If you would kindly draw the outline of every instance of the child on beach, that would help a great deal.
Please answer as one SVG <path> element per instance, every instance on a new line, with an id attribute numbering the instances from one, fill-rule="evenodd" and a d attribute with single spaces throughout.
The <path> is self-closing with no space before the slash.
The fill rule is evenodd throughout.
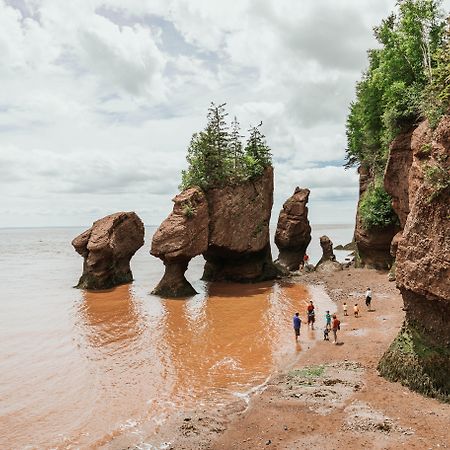
<path id="1" fill-rule="evenodd" d="M 326 329 L 331 329 L 331 316 L 329 311 L 326 311 L 325 320 L 326 318 Z"/>
<path id="2" fill-rule="evenodd" d="M 337 317 L 336 314 L 333 314 L 332 328 L 334 339 L 334 344 L 337 344 L 337 331 L 340 330 L 340 321 Z"/>
<path id="3" fill-rule="evenodd" d="M 348 308 L 346 302 L 344 302 L 343 305 L 343 310 L 344 316 L 348 316 L 347 310 Z"/>
<path id="4" fill-rule="evenodd" d="M 324 336 L 323 340 L 329 341 L 329 331 L 328 326 L 322 331 L 324 332 Z M 330 326 L 331 328 L 331 323 Z"/>
<path id="5" fill-rule="evenodd" d="M 358 304 L 355 304 L 353 309 L 354 311 L 354 317 L 359 317 L 359 309 Z"/>

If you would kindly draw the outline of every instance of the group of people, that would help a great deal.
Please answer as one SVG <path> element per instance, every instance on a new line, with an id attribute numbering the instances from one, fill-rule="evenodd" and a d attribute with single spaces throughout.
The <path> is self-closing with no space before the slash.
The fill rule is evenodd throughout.
<path id="1" fill-rule="evenodd" d="M 334 339 L 333 343 L 337 345 L 337 333 L 340 328 L 340 321 L 335 314 L 330 315 L 330 311 L 326 311 L 325 320 L 326 321 L 324 331 L 324 340 L 329 340 L 329 332 L 332 331 Z M 314 331 L 315 315 L 315 307 L 313 301 L 310 301 L 306 311 L 308 328 L 309 326 Z M 298 341 L 302 322 L 298 312 L 296 312 L 293 318 L 293 325 L 296 341 Z M 367 288 L 365 295 L 365 303 L 369 311 L 371 306 L 372 294 L 371 289 Z M 353 309 L 355 317 L 359 317 L 359 308 L 357 302 Z M 343 310 L 344 316 L 348 316 L 348 308 L 345 301 L 343 304 Z"/>

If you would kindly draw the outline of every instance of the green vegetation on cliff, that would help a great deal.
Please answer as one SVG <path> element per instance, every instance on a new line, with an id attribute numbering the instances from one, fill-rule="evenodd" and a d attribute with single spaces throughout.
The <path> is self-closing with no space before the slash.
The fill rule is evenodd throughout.
<path id="1" fill-rule="evenodd" d="M 262 174 L 265 168 L 272 164 L 271 152 L 260 129 L 262 122 L 258 126 L 254 126 L 249 129 L 249 137 L 245 146 L 241 143 L 240 125 L 235 117 L 231 124 L 231 132 L 226 120 L 225 104 L 216 105 L 212 102 L 207 115 L 208 121 L 205 130 L 193 134 L 187 153 L 188 169 L 182 172 L 182 180 L 180 188 L 184 189 L 195 186 L 205 189 L 240 183 Z"/>
<path id="2" fill-rule="evenodd" d="M 367 229 L 374 227 L 386 227 L 395 222 L 397 218 L 391 206 L 391 199 L 379 182 L 370 186 L 364 193 L 360 201 L 359 210 L 363 226 Z"/>
<path id="3" fill-rule="evenodd" d="M 432 125 L 437 123 L 440 116 L 448 109 L 450 102 L 450 63 L 449 24 L 445 26 L 439 0 L 401 0 L 397 2 L 398 12 L 388 16 L 374 31 L 381 48 L 368 50 L 369 67 L 356 87 L 356 99 L 350 106 L 350 110 L 347 120 L 347 146 L 346 167 L 362 165 L 368 168 L 376 181 L 382 177 L 386 165 L 390 144 L 395 136 L 403 129 L 416 123 L 426 116 Z M 362 202 L 359 212 L 366 227 L 377 226 L 377 222 L 385 223 L 385 219 L 395 220 L 395 215 L 388 205 L 389 197 L 380 184 L 373 181 L 374 185 L 369 188 L 366 201 Z M 378 213 L 373 207 L 378 205 L 382 208 Z"/>
<path id="4" fill-rule="evenodd" d="M 450 379 L 448 375 L 450 370 L 450 348 L 436 346 L 427 336 L 412 324 L 406 322 L 399 334 L 379 362 L 378 369 L 381 375 L 392 381 L 398 381 L 412 389 L 428 396 L 434 397 L 446 402 L 450 402 Z"/>

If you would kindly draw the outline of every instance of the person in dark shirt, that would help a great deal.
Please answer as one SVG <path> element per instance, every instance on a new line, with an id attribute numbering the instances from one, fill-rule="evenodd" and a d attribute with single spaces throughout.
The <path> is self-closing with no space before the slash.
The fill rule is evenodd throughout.
<path id="1" fill-rule="evenodd" d="M 301 321 L 299 317 L 299 313 L 298 312 L 294 314 L 293 321 L 293 326 L 295 334 L 295 338 L 297 342 L 300 335 Z"/>

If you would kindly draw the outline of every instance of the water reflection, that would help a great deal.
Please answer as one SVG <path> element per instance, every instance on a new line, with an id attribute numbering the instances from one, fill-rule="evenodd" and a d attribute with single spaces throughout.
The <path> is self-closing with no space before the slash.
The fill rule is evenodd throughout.
<path id="1" fill-rule="evenodd" d="M 89 345 L 92 347 L 105 350 L 110 354 L 120 350 L 121 348 L 126 347 L 129 349 L 133 342 L 137 341 L 144 328 L 144 325 L 134 300 L 131 285 L 123 285 L 111 290 L 94 292 L 90 291 L 82 291 L 83 300 L 79 307 L 79 315 L 82 321 L 82 325 L 83 333 Z"/>

